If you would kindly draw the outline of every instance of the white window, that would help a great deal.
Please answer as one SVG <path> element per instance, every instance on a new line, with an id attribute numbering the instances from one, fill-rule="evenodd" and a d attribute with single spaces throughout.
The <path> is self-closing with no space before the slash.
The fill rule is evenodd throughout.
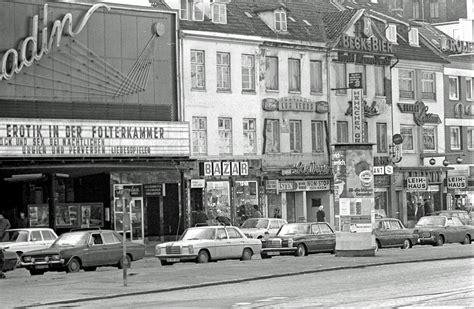
<path id="1" fill-rule="evenodd" d="M 218 122 L 219 144 L 219 154 L 232 154 L 232 122 L 231 118 L 218 118 Z"/>
<path id="2" fill-rule="evenodd" d="M 471 77 L 466 77 L 466 99 L 471 101 L 474 100 L 473 93 L 474 95 L 474 85 L 473 78 Z"/>
<path id="3" fill-rule="evenodd" d="M 207 121 L 206 117 L 192 117 L 192 140 L 193 154 L 198 155 L 205 155 L 207 152 Z"/>
<path id="4" fill-rule="evenodd" d="M 434 72 L 422 72 L 422 76 L 421 80 L 422 86 L 422 99 L 436 100 L 436 87 L 435 76 L 436 76 Z"/>
<path id="5" fill-rule="evenodd" d="M 193 3 L 193 20 L 198 21 L 203 21 L 204 19 L 204 0 L 194 0 Z"/>
<path id="6" fill-rule="evenodd" d="M 395 24 L 389 24 L 387 28 L 386 29 L 386 36 L 387 40 L 388 40 L 393 43 L 397 43 L 397 28 Z"/>
<path id="7" fill-rule="evenodd" d="M 452 100 L 459 100 L 459 80 L 457 76 L 455 77 L 451 77 L 450 75 L 449 80 L 449 99 Z"/>
<path id="8" fill-rule="evenodd" d="M 212 11 L 212 22 L 215 23 L 226 24 L 227 22 L 226 8 L 226 4 L 222 3 L 213 3 L 211 7 Z"/>
<path id="9" fill-rule="evenodd" d="M 385 70 L 384 66 L 374 66 L 375 76 L 375 92 L 376 96 L 385 96 L 385 83 L 384 85 L 385 77 Z"/>
<path id="10" fill-rule="evenodd" d="M 348 142 L 349 141 L 348 130 L 348 122 L 346 121 L 337 121 L 337 142 L 340 143 Z"/>
<path id="11" fill-rule="evenodd" d="M 472 127 L 468 127 L 467 130 L 467 146 L 468 150 L 474 150 L 474 128 Z"/>
<path id="12" fill-rule="evenodd" d="M 430 0 L 430 17 L 433 18 L 439 18 L 439 1 L 437 0 Z"/>
<path id="13" fill-rule="evenodd" d="M 187 20 L 189 17 L 189 13 L 188 0 L 181 0 L 180 3 L 180 18 L 184 20 Z"/>
<path id="14" fill-rule="evenodd" d="M 423 127 L 423 150 L 426 151 L 436 151 L 437 143 L 437 127 L 433 126 L 425 126 L 427 127 Z"/>
<path id="15" fill-rule="evenodd" d="M 419 33 L 417 28 L 411 28 L 408 34 L 409 36 L 409 44 L 413 46 L 419 46 Z"/>
<path id="16" fill-rule="evenodd" d="M 320 61 L 312 61 L 314 60 L 310 61 L 310 91 L 313 93 L 322 93 L 322 65 Z"/>
<path id="17" fill-rule="evenodd" d="M 325 146 L 324 139 L 324 135 L 323 122 L 321 121 L 313 121 L 311 122 L 312 142 L 312 152 L 315 153 L 320 152 L 324 152 L 324 144 Z"/>
<path id="18" fill-rule="evenodd" d="M 271 119 L 266 119 L 265 122 L 265 153 L 279 153 L 280 151 L 280 129 L 279 120 Z"/>
<path id="19" fill-rule="evenodd" d="M 269 56 L 265 58 L 265 80 L 266 90 L 278 90 L 279 88 L 279 83 L 278 74 L 279 70 L 278 65 L 278 58 L 276 57 L 269 57 Z"/>
<path id="20" fill-rule="evenodd" d="M 335 67 L 336 86 L 337 90 L 336 91 L 336 95 L 342 95 L 346 94 L 346 89 L 347 85 L 346 80 L 346 67 L 345 63 L 336 63 L 334 67 Z"/>
<path id="21" fill-rule="evenodd" d="M 299 120 L 291 120 L 289 121 L 290 131 L 290 151 L 293 152 L 298 153 L 302 152 L 302 138 L 301 121 Z"/>
<path id="22" fill-rule="evenodd" d="M 450 149 L 453 150 L 460 150 L 461 148 L 461 132 L 460 127 L 450 127 Z"/>
<path id="23" fill-rule="evenodd" d="M 288 59 L 288 75 L 289 91 L 292 92 L 300 92 L 301 90 L 301 75 L 300 60 L 298 59 Z"/>
<path id="24" fill-rule="evenodd" d="M 256 154 L 256 119 L 243 118 L 243 146 L 244 154 Z"/>
<path id="25" fill-rule="evenodd" d="M 377 144 L 377 152 L 380 153 L 385 153 L 388 151 L 387 132 L 387 124 L 385 123 L 376 123 Z"/>
<path id="26" fill-rule="evenodd" d="M 284 11 L 275 11 L 274 15 L 275 19 L 275 30 L 278 31 L 287 31 L 287 27 L 286 12 Z"/>
<path id="27" fill-rule="evenodd" d="M 191 50 L 191 72 L 192 88 L 199 89 L 204 89 L 205 87 L 205 55 L 204 51 L 196 50 Z"/>
<path id="28" fill-rule="evenodd" d="M 399 92 L 400 98 L 405 98 L 414 99 L 415 97 L 414 77 L 415 73 L 414 71 L 400 69 L 399 72 Z"/>
<path id="29" fill-rule="evenodd" d="M 400 128 L 400 133 L 403 137 L 402 151 L 405 152 L 415 152 L 415 142 L 416 144 L 415 137 L 415 127 L 413 126 L 401 125 Z"/>
<path id="30" fill-rule="evenodd" d="M 230 53 L 227 53 L 217 52 L 216 57 L 216 61 L 217 69 L 216 67 L 217 79 L 217 90 L 222 90 L 226 91 L 230 90 L 231 86 L 230 73 Z"/>
<path id="31" fill-rule="evenodd" d="M 242 90 L 244 91 L 255 91 L 255 57 L 252 55 L 244 55 L 246 54 L 242 55 Z"/>

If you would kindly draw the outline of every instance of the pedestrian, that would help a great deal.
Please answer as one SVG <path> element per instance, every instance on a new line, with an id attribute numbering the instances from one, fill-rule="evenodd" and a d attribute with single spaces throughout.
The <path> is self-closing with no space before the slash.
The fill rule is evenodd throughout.
<path id="1" fill-rule="evenodd" d="M 319 209 L 316 214 L 317 222 L 325 222 L 325 213 L 323 209 L 325 208 L 323 207 L 325 206 L 321 205 L 320 204 Z"/>
<path id="2" fill-rule="evenodd" d="M 275 208 L 274 211 L 273 217 L 276 218 L 281 218 L 280 212 L 279 208 Z"/>
<path id="3" fill-rule="evenodd" d="M 256 218 L 262 218 L 262 213 L 259 211 L 258 206 L 259 205 L 253 205 L 254 210 L 253 213 L 253 217 Z"/>
<path id="4" fill-rule="evenodd" d="M 15 223 L 15 227 L 18 228 L 24 228 L 28 227 L 28 219 L 26 217 L 24 212 L 20 212 L 20 214 L 19 218 L 16 219 Z"/>
<path id="5" fill-rule="evenodd" d="M 423 205 L 424 211 L 424 215 L 426 216 L 430 216 L 432 212 L 431 209 L 430 203 L 429 203 L 428 199 L 424 199 L 424 203 Z"/>
<path id="6" fill-rule="evenodd" d="M 0 213 L 0 241 L 1 241 L 8 235 L 4 232 L 7 230 L 11 227 L 10 221 L 8 219 L 4 218 L 3 214 Z"/>
<path id="7" fill-rule="evenodd" d="M 419 203 L 418 201 L 417 206 L 415 210 L 415 214 L 417 221 L 422 217 L 424 216 L 424 210 L 422 205 L 420 201 Z"/>

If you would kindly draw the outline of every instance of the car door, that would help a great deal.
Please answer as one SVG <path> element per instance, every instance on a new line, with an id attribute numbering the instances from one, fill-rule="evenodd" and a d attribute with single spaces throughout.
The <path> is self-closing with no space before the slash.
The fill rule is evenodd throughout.
<path id="1" fill-rule="evenodd" d="M 326 223 L 318 223 L 321 232 L 322 240 L 321 238 L 322 244 L 322 250 L 327 251 L 331 251 L 335 249 L 336 239 L 335 233 L 334 232 L 330 226 Z"/>
<path id="2" fill-rule="evenodd" d="M 105 252 L 105 257 L 104 261 L 109 265 L 114 265 L 118 263 L 122 257 L 123 256 L 123 252 L 122 245 L 118 239 L 114 236 L 112 231 L 104 231 L 103 233 L 102 231 L 102 236 L 104 243 L 103 248 Z"/>
<path id="3" fill-rule="evenodd" d="M 320 229 L 320 225 L 315 223 L 311 224 L 310 231 L 310 233 L 307 238 L 306 244 L 309 252 L 314 252 L 322 250 L 324 245 L 324 241 L 323 236 Z"/>
<path id="4" fill-rule="evenodd" d="M 390 228 L 390 236 L 389 240 L 390 246 L 394 246 L 399 247 L 397 246 L 402 246 L 403 243 L 405 238 L 404 232 L 401 225 L 398 220 L 389 220 Z"/>
<path id="5" fill-rule="evenodd" d="M 28 247 L 28 251 L 43 249 L 45 247 L 45 243 L 42 237 L 41 230 L 34 230 L 30 232 Z"/>
<path id="6" fill-rule="evenodd" d="M 378 228 L 378 233 L 377 237 L 382 247 L 389 247 L 391 242 L 390 240 L 391 234 L 390 236 L 391 231 L 390 230 L 390 222 L 389 224 L 388 220 L 379 220 L 380 224 Z"/>
<path id="7" fill-rule="evenodd" d="M 222 259 L 229 258 L 231 255 L 231 243 L 226 231 L 224 227 L 218 227 L 216 231 L 215 252 L 215 258 L 218 259 Z"/>
<path id="8" fill-rule="evenodd" d="M 231 257 L 234 258 L 238 258 L 242 256 L 243 251 L 245 244 L 245 239 L 243 235 L 238 232 L 235 228 L 231 227 L 227 227 L 226 229 L 228 234 L 231 247 Z"/>
<path id="9" fill-rule="evenodd" d="M 41 231 L 44 243 L 44 248 L 49 248 L 57 237 L 55 234 L 54 234 L 49 230 L 43 230 Z"/>
<path id="10" fill-rule="evenodd" d="M 448 225 L 451 224 L 451 226 L 453 238 L 452 242 L 462 242 L 464 239 L 466 233 L 466 229 L 463 224 L 461 220 L 457 217 L 451 217 L 451 223 L 448 219 Z"/>
<path id="11" fill-rule="evenodd" d="M 102 236 L 100 232 L 95 232 L 90 234 L 89 245 L 85 250 L 87 250 L 87 254 L 86 254 L 83 262 L 84 266 L 96 266 L 107 265 L 107 260 L 106 251 L 104 246 L 104 242 Z"/>

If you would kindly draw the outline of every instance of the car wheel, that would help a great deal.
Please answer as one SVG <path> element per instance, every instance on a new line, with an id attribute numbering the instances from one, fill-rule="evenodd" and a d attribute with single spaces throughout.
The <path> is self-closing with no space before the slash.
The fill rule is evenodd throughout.
<path id="1" fill-rule="evenodd" d="M 164 266 L 169 266 L 174 264 L 172 262 L 168 262 L 165 260 L 160 260 L 161 265 Z"/>
<path id="2" fill-rule="evenodd" d="M 118 269 L 123 269 L 124 267 L 129 268 L 131 268 L 131 259 L 130 255 L 127 254 L 126 257 L 126 261 L 124 259 L 123 256 L 120 260 L 118 264 Z M 126 262 L 124 263 L 124 260 Z"/>
<path id="3" fill-rule="evenodd" d="M 32 269 L 29 271 L 31 276 L 39 275 L 43 275 L 45 271 L 44 270 L 40 270 Z"/>
<path id="4" fill-rule="evenodd" d="M 297 247 L 295 254 L 295 256 L 300 257 L 305 256 L 306 254 L 306 248 L 303 244 L 299 244 Z"/>
<path id="5" fill-rule="evenodd" d="M 66 272 L 68 273 L 79 272 L 81 268 L 81 266 L 79 260 L 76 258 L 72 258 L 69 262 L 66 267 Z"/>
<path id="6" fill-rule="evenodd" d="M 410 248 L 411 247 L 411 243 L 409 239 L 405 239 L 401 248 L 401 249 L 405 250 Z"/>
<path id="7" fill-rule="evenodd" d="M 197 260 L 198 263 L 208 263 L 210 259 L 209 253 L 205 250 L 201 250 L 198 255 Z"/>
<path id="8" fill-rule="evenodd" d="M 462 244 L 467 245 L 471 243 L 471 240 L 469 235 L 466 235 L 463 242 L 462 243 Z"/>
<path id="9" fill-rule="evenodd" d="M 253 253 L 251 249 L 247 248 L 246 247 L 243 251 L 241 258 L 241 260 L 251 260 Z"/>
<path id="10" fill-rule="evenodd" d="M 444 239 L 442 235 L 438 235 L 436 238 L 435 242 L 435 246 L 443 246 L 444 242 Z"/>
<path id="11" fill-rule="evenodd" d="M 84 267 L 84 271 L 88 272 L 92 271 L 96 271 L 97 267 L 93 266 L 94 267 Z"/>
<path id="12" fill-rule="evenodd" d="M 262 253 L 260 254 L 262 259 L 269 259 L 273 257 L 271 256 L 269 256 L 269 255 L 265 253 Z"/>

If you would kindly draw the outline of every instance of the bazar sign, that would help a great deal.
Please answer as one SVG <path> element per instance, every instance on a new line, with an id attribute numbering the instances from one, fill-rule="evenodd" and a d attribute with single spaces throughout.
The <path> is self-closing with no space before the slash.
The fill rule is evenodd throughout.
<path id="1" fill-rule="evenodd" d="M 247 161 L 237 162 L 219 161 L 214 162 L 204 162 L 204 176 L 247 176 L 249 172 L 249 165 Z"/>
<path id="2" fill-rule="evenodd" d="M 278 191 L 281 192 L 304 191 L 325 191 L 330 189 L 330 180 L 315 180 L 293 181 L 278 181 Z"/>
<path id="3" fill-rule="evenodd" d="M 447 185 L 448 189 L 462 189 L 466 188 L 467 180 L 465 176 L 449 176 Z"/>
<path id="4" fill-rule="evenodd" d="M 49 54 L 52 49 L 54 44 L 59 47 L 63 33 L 72 37 L 77 36 L 83 29 L 92 15 L 97 9 L 102 8 L 111 9 L 105 4 L 99 3 L 93 5 L 76 25 L 74 31 L 72 30 L 73 26 L 73 18 L 72 13 L 65 14 L 62 20 L 55 20 L 51 27 L 51 31 L 48 35 L 48 29 L 49 25 L 48 18 L 48 4 L 44 4 L 43 15 L 43 27 L 39 36 L 38 27 L 38 15 L 33 16 L 31 24 L 31 34 L 20 43 L 18 52 L 15 48 L 6 50 L 1 59 L 0 80 L 8 80 L 12 78 L 15 73 L 19 73 L 24 67 L 30 67 L 36 61 L 40 60 L 43 55 Z"/>
<path id="5" fill-rule="evenodd" d="M 117 157 L 190 156 L 189 133 L 188 123 L 173 122 L 119 121 L 70 120 L 5 118 L 0 120 L 0 157 Z"/>
<path id="6" fill-rule="evenodd" d="M 407 185 L 406 187 L 407 191 L 425 191 L 428 189 L 428 185 L 427 178 L 425 177 L 407 177 Z"/>

